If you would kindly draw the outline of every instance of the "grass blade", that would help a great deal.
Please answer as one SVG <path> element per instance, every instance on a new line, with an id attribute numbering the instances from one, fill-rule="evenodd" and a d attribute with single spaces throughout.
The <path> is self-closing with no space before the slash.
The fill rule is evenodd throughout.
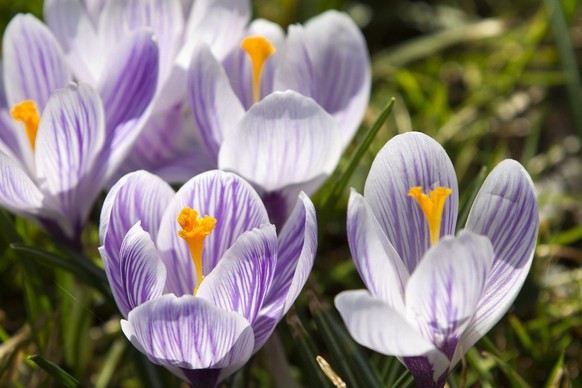
<path id="1" fill-rule="evenodd" d="M 322 210 L 321 212 L 327 220 L 329 214 L 333 211 L 346 186 L 351 176 L 358 165 L 362 157 L 369 148 L 378 132 L 391 113 L 395 102 L 395 98 L 391 98 L 389 102 L 373 125 L 366 134 L 363 140 L 358 146 L 349 161 L 344 171 L 336 178 L 333 186 L 326 197 L 322 202 Z"/>
<path id="2" fill-rule="evenodd" d="M 82 387 L 80 382 L 63 370 L 57 365 L 47 360 L 39 355 L 31 355 L 26 358 L 31 361 L 47 372 L 51 376 L 62 386 L 67 387 Z"/>

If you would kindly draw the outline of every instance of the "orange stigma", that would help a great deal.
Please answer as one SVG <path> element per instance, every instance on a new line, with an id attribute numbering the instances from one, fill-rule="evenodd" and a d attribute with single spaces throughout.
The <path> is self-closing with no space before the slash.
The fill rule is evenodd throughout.
<path id="1" fill-rule="evenodd" d="M 30 100 L 26 100 L 22 102 L 14 105 L 10 113 L 15 121 L 23 123 L 26 131 L 27 136 L 33 151 L 34 151 L 37 132 L 40 121 L 39 113 L 34 102 Z"/>
<path id="2" fill-rule="evenodd" d="M 183 229 L 178 231 L 178 235 L 186 241 L 189 247 L 190 253 L 196 269 L 197 277 L 197 283 L 193 293 L 196 294 L 200 285 L 204 278 L 202 266 L 202 255 L 205 237 L 212 232 L 216 224 L 217 220 L 210 216 L 200 217 L 197 211 L 187 207 L 184 207 L 176 220 Z"/>
<path id="3" fill-rule="evenodd" d="M 422 187 L 414 187 L 409 190 L 408 195 L 416 200 L 422 210 L 427 222 L 429 228 L 431 245 L 435 245 L 439 241 L 442 217 L 445 203 L 448 197 L 452 193 L 452 189 L 443 187 L 438 187 L 430 191 L 429 195 L 424 194 Z"/>
<path id="4" fill-rule="evenodd" d="M 254 102 L 258 102 L 261 98 L 260 94 L 261 76 L 264 65 L 268 58 L 276 52 L 275 48 L 268 39 L 260 36 L 246 37 L 241 43 L 241 46 L 248 54 L 252 63 L 253 71 L 253 96 Z"/>

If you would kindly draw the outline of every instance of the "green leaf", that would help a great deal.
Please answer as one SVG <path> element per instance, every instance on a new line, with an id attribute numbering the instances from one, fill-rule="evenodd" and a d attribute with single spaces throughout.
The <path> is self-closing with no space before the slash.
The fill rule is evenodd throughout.
<path id="1" fill-rule="evenodd" d="M 563 72 L 566 78 L 566 85 L 569 97 L 568 99 L 573 116 L 575 126 L 579 137 L 582 141 L 582 109 L 579 108 L 582 106 L 582 82 L 576 57 L 576 50 L 573 46 L 568 25 L 562 8 L 561 1 L 553 0 L 545 0 L 544 3 L 548 12 L 551 26 L 554 36 L 554 41 L 561 63 Z"/>
<path id="2" fill-rule="evenodd" d="M 540 357 L 539 345 L 535 344 L 533 340 L 519 319 L 516 316 L 512 315 L 509 318 L 509 322 L 517 336 L 520 342 L 525 348 L 528 352 L 535 359 Z"/>
<path id="3" fill-rule="evenodd" d="M 376 373 L 366 358 L 361 353 L 358 346 L 344 328 L 343 323 L 339 322 L 340 318 L 330 309 L 329 305 L 323 305 L 317 298 L 314 292 L 310 291 L 307 295 L 309 302 L 309 307 L 319 331 L 331 354 L 333 363 L 333 367 L 341 378 L 346 380 L 348 386 L 353 387 L 381 387 L 382 385 Z"/>
<path id="4" fill-rule="evenodd" d="M 380 115 L 372 127 L 368 131 L 362 141 L 357 147 L 354 153 L 350 159 L 344 171 L 340 173 L 334 181 L 334 183 L 328 194 L 322 202 L 321 211 L 320 213 L 325 220 L 329 219 L 329 215 L 333 212 L 338 201 L 346 187 L 351 176 L 358 165 L 362 157 L 369 148 L 378 132 L 391 113 L 395 102 L 395 98 L 391 98 L 389 102 Z M 325 225 L 325 221 L 321 224 Z"/>
<path id="5" fill-rule="evenodd" d="M 459 212 L 459 216 L 457 222 L 457 228 L 459 229 L 464 228 L 471 208 L 474 201 L 483 183 L 486 178 L 488 170 L 484 165 L 477 176 L 472 182 L 467 194 L 462 197 L 460 201 Z"/>
<path id="6" fill-rule="evenodd" d="M 105 388 L 110 386 L 112 376 L 120 361 L 122 356 L 125 351 L 127 347 L 127 342 L 126 338 L 118 338 L 111 347 L 109 352 L 99 373 L 98 378 L 95 384 L 95 388 Z"/>
<path id="7" fill-rule="evenodd" d="M 318 353 L 312 340 L 296 312 L 293 307 L 288 313 L 286 317 L 287 324 L 288 324 L 298 352 L 304 366 L 303 370 L 307 375 L 307 379 L 310 383 L 310 386 L 331 387 L 331 383 L 324 375 L 316 361 Z"/>
<path id="8" fill-rule="evenodd" d="M 111 293 L 108 284 L 106 276 L 104 271 L 93 264 L 90 259 L 79 255 L 76 260 L 70 260 L 48 251 L 27 245 L 18 243 L 9 245 L 12 249 L 18 252 L 26 253 L 29 257 L 44 266 L 51 267 L 55 266 L 69 272 L 101 292 L 105 296 L 111 297 Z"/>
<path id="9" fill-rule="evenodd" d="M 49 340 L 54 323 L 52 318 L 54 315 L 54 309 L 50 299 L 46 291 L 46 283 L 47 279 L 45 275 L 46 271 L 41 270 L 36 262 L 30 258 L 27 253 L 20 255 L 19 259 L 23 273 L 22 277 L 26 312 L 27 319 L 32 328 L 32 335 L 35 342 L 39 349 L 44 349 Z"/>
<path id="10" fill-rule="evenodd" d="M 59 320 L 61 328 L 64 345 L 64 353 L 66 364 L 72 371 L 76 375 L 83 375 L 91 359 L 91 353 L 93 350 L 93 342 L 87 340 L 93 322 L 96 318 L 91 307 L 90 308 L 93 294 L 86 286 L 75 281 L 74 276 L 67 272 L 61 271 L 56 271 L 56 283 L 60 296 L 60 316 L 64 318 Z"/>
<path id="11" fill-rule="evenodd" d="M 531 387 L 508 363 L 499 357 L 491 353 L 484 352 L 485 355 L 490 357 L 495 360 L 496 364 L 500 367 L 501 370 L 509 380 L 512 387 L 521 388 L 529 388 Z"/>
<path id="12" fill-rule="evenodd" d="M 32 355 L 27 357 L 27 359 L 33 362 L 48 373 L 51 376 L 55 379 L 58 384 L 67 387 L 82 387 L 79 381 L 63 370 L 57 365 L 47 360 L 39 355 Z"/>
<path id="13" fill-rule="evenodd" d="M 544 386 L 544 387 L 549 388 L 560 387 L 559 383 L 563 375 L 564 361 L 565 353 L 566 352 L 562 351 L 558 360 L 552 369 Z"/>

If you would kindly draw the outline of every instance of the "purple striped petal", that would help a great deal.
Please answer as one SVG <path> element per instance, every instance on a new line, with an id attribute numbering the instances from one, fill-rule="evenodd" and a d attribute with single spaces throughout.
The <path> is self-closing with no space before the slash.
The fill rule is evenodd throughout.
<path id="1" fill-rule="evenodd" d="M 261 36 L 267 38 L 275 48 L 276 52 L 265 62 L 261 76 L 261 96 L 265 97 L 273 92 L 275 73 L 281 56 L 285 49 L 285 36 L 283 30 L 278 24 L 262 19 L 252 21 L 245 34 L 247 36 Z M 253 95 L 253 84 L 252 63 L 246 51 L 239 47 L 235 47 L 223 61 L 223 65 L 234 91 L 242 103 L 246 111 L 254 104 Z"/>
<path id="2" fill-rule="evenodd" d="M 44 19 L 62 46 L 67 62 L 71 66 L 77 80 L 95 85 L 100 76 L 104 63 L 105 55 L 102 55 L 105 47 L 98 38 L 94 25 L 82 4 L 79 0 L 45 0 L 44 5 Z"/>
<path id="3" fill-rule="evenodd" d="M 202 142 L 192 128 L 191 120 L 185 120 L 182 106 L 175 107 L 158 113 L 150 117 L 127 158 L 123 163 L 119 176 L 122 176 L 129 172 L 144 169 L 157 175 L 169 183 L 184 183 L 193 176 L 216 167 Z"/>
<path id="4" fill-rule="evenodd" d="M 162 214 L 175 193 L 171 187 L 158 177 L 144 171 L 138 171 L 122 177 L 110 190 L 104 202 L 101 213 L 99 234 L 102 245 L 99 249 L 110 285 L 118 303 L 120 310 L 124 311 L 123 299 L 118 300 L 117 296 L 126 294 L 126 287 L 122 282 L 120 250 L 126 235 L 135 223 L 140 222 L 142 227 L 151 237 L 154 242 L 156 238 Z"/>
<path id="5" fill-rule="evenodd" d="M 304 285 L 311 271 L 317 248 L 317 223 L 314 205 L 305 193 L 301 193 L 290 217 L 279 234 L 278 243 L 279 250 L 277 264 L 273 281 L 263 307 L 254 325 L 255 337 L 255 351 L 262 347 L 273 331 L 281 318 L 291 307 Z"/>
<path id="6" fill-rule="evenodd" d="M 182 12 L 181 4 L 177 1 L 145 0 L 130 0 L 128 1 L 109 1 L 102 10 L 99 22 L 99 30 L 102 34 L 106 47 L 113 47 L 130 32 L 140 28 L 147 27 L 154 33 L 159 49 L 160 60 L 159 65 L 160 74 L 159 79 L 161 85 L 166 81 L 182 43 L 182 34 L 184 26 L 184 16 Z"/>
<path id="7" fill-rule="evenodd" d="M 121 247 L 121 243 L 130 229 L 136 222 L 140 221 L 142 228 L 152 236 L 152 240 L 156 240 L 159 226 L 163 213 L 175 194 L 172 188 L 164 181 L 157 176 L 144 171 L 137 171 L 122 177 L 110 190 L 104 202 L 101 213 L 99 233 L 101 242 L 109 253 L 118 253 Z"/>
<path id="8" fill-rule="evenodd" d="M 369 100 L 371 81 L 371 71 L 370 60 L 364 37 L 353 21 L 346 14 L 335 11 L 328 11 L 308 21 L 305 26 L 303 35 L 301 31 L 302 27 L 298 26 L 290 28 L 285 55 L 281 60 L 275 84 L 276 90 L 292 89 L 313 98 L 328 112 L 334 116 L 342 128 L 343 144 L 348 144 L 359 126 Z"/>
<path id="9" fill-rule="evenodd" d="M 273 225 L 267 224 L 258 229 L 254 229 L 241 235 L 235 243 L 224 254 L 213 270 L 203 280 L 196 296 L 209 300 L 215 305 L 229 311 L 237 312 L 243 316 L 253 325 L 273 280 L 273 276 L 277 259 L 277 236 Z"/>
<path id="10" fill-rule="evenodd" d="M 300 95 L 292 91 L 274 93 L 253 106 L 224 141 L 219 154 L 219 168 L 236 172 L 267 191 L 276 191 L 290 185 L 306 182 L 322 174 L 330 174 L 335 169 L 342 151 L 339 129 L 335 120 L 311 99 Z"/>
<path id="11" fill-rule="evenodd" d="M 308 40 L 304 27 L 300 25 L 289 25 L 285 48 L 282 59 L 276 73 L 275 82 L 275 86 L 276 90 L 285 90 L 289 89 L 294 90 L 303 95 L 316 99 L 318 98 L 318 83 L 316 71 L 309 51 Z"/>
<path id="12" fill-rule="evenodd" d="M 30 172 L 34 172 L 33 155 L 28 138 L 22 124 L 15 121 L 10 113 L 11 108 L 8 104 L 4 82 L 3 64 L 0 61 L 0 152 L 5 154 L 24 166 Z"/>
<path id="13" fill-rule="evenodd" d="M 46 207 L 45 199 L 43 194 L 22 167 L 10 157 L 0 151 L 0 206 L 18 214 L 29 215 L 39 215 Z"/>
<path id="14" fill-rule="evenodd" d="M 33 153 L 23 125 L 15 121 L 12 117 L 9 111 L 4 104 L 0 107 L 0 152 L 8 156 L 16 162 L 23 166 L 29 172 L 33 173 L 34 169 L 33 157 Z"/>
<path id="15" fill-rule="evenodd" d="M 412 324 L 405 320 L 400 314 L 382 301 L 369 294 L 367 290 L 356 290 L 352 291 L 345 291 L 337 295 L 335 299 L 335 305 L 353 338 L 360 344 L 383 354 L 402 357 L 407 356 L 419 356 L 435 349 L 434 345 L 418 333 Z"/>
<path id="16" fill-rule="evenodd" d="M 386 235 L 411 273 L 430 245 L 428 226 L 420 207 L 413 198 L 408 196 L 409 189 L 416 186 L 422 187 L 425 193 L 440 186 L 452 189 L 452 193 L 447 199 L 442 217 L 441 236 L 454 235 L 458 208 L 458 191 L 457 180 L 454 168 L 444 149 L 430 137 L 418 132 L 411 132 L 396 136 L 385 145 L 375 158 L 365 185 L 364 196 Z"/>
<path id="17" fill-rule="evenodd" d="M 350 248 L 356 267 L 366 287 L 374 297 L 382 300 L 396 311 L 404 312 L 404 289 L 409 277 L 409 274 L 402 260 L 386 236 L 369 206 L 361 195 L 352 190 L 349 201 L 347 219 L 347 231 Z"/>
<path id="18" fill-rule="evenodd" d="M 211 52 L 209 47 L 202 42 L 194 50 L 193 56 L 188 75 L 188 86 L 190 102 L 194 119 L 211 156 L 215 161 L 218 156 L 218 151 L 225 136 L 231 132 L 243 116 L 245 112 L 240 102 L 234 93 L 224 70 Z"/>
<path id="19" fill-rule="evenodd" d="M 39 112 L 43 110 L 52 93 L 57 89 L 65 86 L 70 82 L 71 77 L 60 46 L 48 28 L 32 15 L 16 15 L 6 28 L 3 39 L 3 67 L 7 101 L 10 107 L 25 100 L 33 100 L 37 105 Z"/>
<path id="20" fill-rule="evenodd" d="M 241 178 L 233 174 L 220 171 L 209 171 L 193 178 L 182 187 L 171 202 L 165 212 L 161 222 L 157 242 L 157 246 L 168 269 L 167 291 L 179 295 L 192 293 L 196 283 L 195 269 L 186 242 L 178 236 L 179 226 L 177 218 L 181 210 L 185 207 L 195 209 L 201 215 L 208 215 L 214 217 L 217 221 L 215 228 L 205 239 L 203 255 L 203 270 L 205 275 L 211 272 L 226 250 L 245 232 L 251 230 L 269 222 L 266 211 L 259 197 L 249 184 Z"/>
<path id="21" fill-rule="evenodd" d="M 110 0 L 84 0 L 83 3 L 94 25 L 98 25 L 99 18 L 103 10 L 106 5 Z"/>
<path id="22" fill-rule="evenodd" d="M 119 43 L 111 54 L 104 70 L 106 76 L 102 80 L 100 91 L 106 113 L 107 140 L 111 151 L 105 156 L 103 161 L 107 168 L 106 176 L 110 176 L 116 169 L 127 154 L 142 129 L 157 86 L 158 70 L 158 47 L 150 31 L 137 29 Z"/>
<path id="23" fill-rule="evenodd" d="M 217 369 L 229 367 L 240 367 L 248 360 L 252 352 L 254 340 L 251 326 L 241 315 L 218 308 L 202 298 L 186 295 L 179 297 L 167 294 L 140 306 L 130 312 L 127 320 L 121 320 L 122 330 L 129 340 L 155 364 L 188 369 Z"/>
<path id="24" fill-rule="evenodd" d="M 404 358 L 411 357 L 426 359 L 425 368 L 428 370 L 414 371 L 409 367 L 414 375 L 423 372 L 432 374 L 435 381 L 443 374 L 447 372 L 450 363 L 447 357 L 417 331 L 412 324 L 382 301 L 373 297 L 365 290 L 357 290 L 353 291 L 345 291 L 336 296 L 335 304 L 352 337 L 360 344 L 385 355 L 391 355 Z"/>
<path id="25" fill-rule="evenodd" d="M 243 35 L 243 31 L 249 20 L 251 15 L 251 5 L 249 0 L 196 0 L 191 10 L 185 29 L 185 35 L 186 39 L 185 48 L 187 53 L 188 47 L 193 47 L 193 43 L 202 41 L 209 45 L 212 49 L 213 54 L 220 60 L 226 56 L 235 46 L 239 44 Z M 190 58 L 185 52 L 185 57 L 189 59 Z"/>
<path id="26" fill-rule="evenodd" d="M 70 86 L 54 93 L 43 112 L 37 134 L 35 156 L 37 177 L 42 191 L 51 196 L 61 212 L 68 217 L 74 228 L 80 227 L 84 222 L 92 206 L 94 200 L 101 190 L 97 161 L 105 143 L 104 110 L 98 95 L 88 84 L 70 85 Z"/>
<path id="27" fill-rule="evenodd" d="M 533 258 L 539 224 L 537 205 L 533 184 L 528 174 L 520 164 L 513 160 L 504 160 L 488 176 L 475 200 L 468 219 L 466 229 L 489 237 L 493 246 L 495 257 L 492 269 L 474 319 L 462 340 L 462 348 L 468 349 L 499 321 L 512 304 L 528 274 Z"/>
<path id="28" fill-rule="evenodd" d="M 111 288 L 118 306 L 123 316 L 127 318 L 130 311 L 143 303 L 161 296 L 164 288 L 166 277 L 166 269 L 161 260 L 149 233 L 145 232 L 138 221 L 128 232 L 123 241 L 119 254 L 119 269 L 111 268 L 117 263 L 104 260 L 107 275 L 109 280 L 113 276 L 120 276 L 118 280 L 124 292 L 120 294 L 115 286 Z"/>
<path id="29" fill-rule="evenodd" d="M 468 326 L 481 297 L 494 257 L 493 249 L 488 238 L 463 230 L 457 238 L 447 236 L 428 251 L 411 276 L 406 286 L 406 306 L 410 321 L 416 322 L 416 326 L 421 333 L 450 358 L 452 358 L 459 340 L 463 332 Z"/>

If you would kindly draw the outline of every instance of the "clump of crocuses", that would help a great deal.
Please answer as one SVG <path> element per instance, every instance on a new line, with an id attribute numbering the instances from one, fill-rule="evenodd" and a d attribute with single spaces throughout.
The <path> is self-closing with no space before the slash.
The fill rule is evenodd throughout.
<path id="1" fill-rule="evenodd" d="M 368 290 L 346 291 L 337 296 L 335 302 L 352 336 L 361 344 L 386 355 L 398 356 L 414 377 L 419 387 L 442 387 L 450 371 L 463 356 L 506 312 L 519 292 L 532 263 L 539 222 L 533 184 L 528 174 L 517 161 L 504 160 L 489 174 L 473 204 L 464 230 L 455 236 L 458 201 L 458 188 L 454 168 L 444 149 L 428 136 L 414 132 L 397 136 L 387 143 L 376 157 L 366 182 L 363 196 L 353 191 L 350 197 L 347 223 L 350 248 L 358 271 Z"/>
<path id="2" fill-rule="evenodd" d="M 250 185 L 235 174 L 213 170 L 192 178 L 176 193 L 161 179 L 147 172 L 139 171 L 125 176 L 112 188 L 104 203 L 100 223 L 101 254 L 114 297 L 123 316 L 122 329 L 131 342 L 153 362 L 164 366 L 193 385 L 202 387 L 213 386 L 244 364 L 265 342 L 298 295 L 311 270 L 317 244 L 317 228 L 313 204 L 305 194 L 300 195 L 285 227 L 277 233 L 259 197 Z"/>

